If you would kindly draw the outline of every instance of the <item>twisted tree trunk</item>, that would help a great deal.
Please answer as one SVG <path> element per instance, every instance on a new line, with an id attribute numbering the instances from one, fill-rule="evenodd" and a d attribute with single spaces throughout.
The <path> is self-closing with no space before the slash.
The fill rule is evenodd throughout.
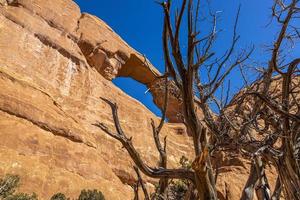
<path id="1" fill-rule="evenodd" d="M 200 200 L 217 200 L 216 190 L 215 186 L 215 182 L 212 178 L 213 176 L 212 171 L 212 167 L 211 165 L 209 152 L 208 148 L 204 148 L 201 154 L 195 160 L 192 165 L 193 170 L 194 168 L 195 174 L 195 179 L 199 197 Z"/>

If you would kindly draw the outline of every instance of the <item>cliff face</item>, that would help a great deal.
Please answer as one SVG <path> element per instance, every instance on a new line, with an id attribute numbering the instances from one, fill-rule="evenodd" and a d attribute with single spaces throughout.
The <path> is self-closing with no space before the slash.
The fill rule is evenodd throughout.
<path id="1" fill-rule="evenodd" d="M 158 123 L 159 119 L 140 103 L 127 95 L 112 84 L 111 80 L 119 76 L 130 77 L 148 86 L 153 93 L 155 103 L 161 108 L 163 96 L 158 71 L 140 54 L 123 41 L 109 26 L 94 16 L 87 14 L 81 14 L 79 7 L 71 0 L 0 0 L 0 142 L 0 175 L 11 173 L 19 174 L 23 183 L 20 191 L 35 192 L 43 199 L 49 199 L 52 194 L 62 192 L 71 197 L 76 197 L 83 188 L 95 188 L 101 190 L 108 199 L 121 200 L 134 198 L 130 185 L 135 179 L 130 158 L 119 143 L 94 126 L 93 123 L 100 121 L 114 128 L 110 109 L 99 97 L 104 97 L 118 103 L 121 122 L 126 134 L 133 137 L 133 142 L 146 162 L 153 166 L 157 164 L 158 156 L 152 136 L 150 121 L 151 117 Z M 238 199 L 248 174 L 249 161 L 226 158 L 220 154 L 220 177 L 218 181 L 220 195 L 230 199 Z M 193 157 L 192 142 L 186 134 L 184 126 L 179 123 L 167 123 L 162 130 L 162 137 L 168 134 L 169 167 L 176 167 L 181 156 Z M 176 90 L 171 90 L 169 109 L 167 114 L 171 122 L 178 122 L 177 114 L 180 113 L 180 96 Z M 146 179 L 150 183 L 154 182 L 150 179 Z"/>
<path id="2" fill-rule="evenodd" d="M 53 194 L 60 191 L 75 197 L 84 188 L 97 188 L 104 192 L 105 196 L 109 199 L 132 199 L 132 189 L 124 183 L 132 183 L 135 177 L 132 168 L 132 163 L 126 152 L 119 143 L 91 124 L 100 121 L 114 128 L 110 108 L 99 98 L 104 97 L 116 102 L 119 106 L 121 122 L 127 134 L 133 137 L 133 141 L 147 162 L 154 166 L 157 164 L 158 156 L 152 137 L 150 122 L 151 117 L 158 123 L 159 119 L 141 104 L 127 95 L 109 81 L 117 76 L 129 76 L 147 85 L 155 80 L 159 73 L 150 63 L 146 62 L 144 57 L 130 47 L 101 20 L 88 14 L 81 14 L 78 6 L 72 0 L 21 0 L 8 3 L 2 0 L 0 8 L 0 151 L 0 174 L 13 173 L 21 175 L 23 184 L 20 190 L 36 192 L 42 199 L 47 199 Z M 170 166 L 176 167 L 181 155 L 191 156 L 190 140 L 184 133 L 183 125 L 166 124 L 162 135 L 168 135 L 169 141 L 168 150 L 171 155 L 169 159 Z"/>

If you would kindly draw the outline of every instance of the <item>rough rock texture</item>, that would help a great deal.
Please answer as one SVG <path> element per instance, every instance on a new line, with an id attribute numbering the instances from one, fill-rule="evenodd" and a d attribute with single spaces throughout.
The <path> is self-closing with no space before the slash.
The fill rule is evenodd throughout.
<path id="1" fill-rule="evenodd" d="M 105 97 L 119 104 L 121 122 L 128 135 L 133 136 L 134 143 L 147 162 L 153 166 L 157 164 L 158 156 L 152 137 L 150 122 L 151 117 L 158 123 L 159 119 L 140 103 L 128 96 L 110 82 L 104 72 L 115 68 L 122 67 L 121 72 L 115 73 L 130 76 L 146 84 L 152 81 L 158 71 L 153 67 L 153 72 L 144 64 L 143 57 L 127 45 L 103 22 L 95 17 L 85 14 L 81 15 L 80 10 L 74 2 L 69 0 L 41 1 L 43 0 L 20 0 L 8 5 L 4 4 L 0 8 L 0 142 L 0 174 L 16 173 L 21 175 L 23 183 L 21 190 L 31 192 L 35 192 L 43 199 L 47 199 L 56 192 L 63 192 L 73 197 L 77 196 L 81 189 L 88 188 L 97 188 L 104 192 L 107 199 L 132 199 L 132 189 L 124 183 L 132 183 L 135 178 L 132 168 L 132 163 L 126 152 L 119 143 L 92 125 L 99 120 L 113 128 L 110 108 L 98 97 Z M 162 132 L 170 139 L 168 150 L 172 156 L 169 157 L 170 166 L 176 167 L 182 155 L 191 156 L 190 142 L 182 125 L 167 124 Z M 99 29 L 99 35 L 89 33 L 89 28 Z M 102 54 L 105 65 L 97 64 L 100 60 Z M 108 41 L 100 47 L 98 40 Z M 88 56 L 86 52 L 93 52 L 93 56 Z M 92 45 L 99 45 L 98 49 Z"/>
<path id="2" fill-rule="evenodd" d="M 218 196 L 219 200 L 240 200 L 245 185 L 249 176 L 251 165 L 251 161 L 242 157 L 234 151 L 235 152 L 226 152 L 226 154 L 223 152 L 218 152 L 214 155 L 213 162 L 214 168 L 218 170 L 217 184 Z M 275 172 L 275 168 L 272 166 L 266 166 L 266 175 L 268 179 L 271 190 L 273 192 L 276 181 L 277 176 Z M 257 199 L 254 193 L 254 200 L 258 200 Z"/>
<path id="3" fill-rule="evenodd" d="M 183 116 L 182 117 L 182 112 L 179 112 L 183 109 L 182 106 L 182 98 L 179 90 L 176 86 L 174 82 L 169 81 L 168 84 L 168 103 L 166 112 L 166 116 L 167 116 L 169 121 L 174 122 L 182 122 Z M 164 105 L 165 97 L 164 92 L 165 94 L 165 83 L 166 83 L 165 79 L 156 79 L 156 80 L 152 82 L 149 86 L 150 90 L 154 97 L 153 99 L 156 105 Z"/>
<path id="4" fill-rule="evenodd" d="M 133 137 L 133 141 L 143 158 L 152 166 L 157 165 L 158 157 L 152 137 L 150 122 L 151 117 L 158 123 L 159 119 L 144 106 L 113 85 L 110 80 L 118 76 L 130 77 L 148 86 L 154 95 L 154 102 L 161 107 L 163 103 L 160 74 L 145 57 L 126 44 L 109 26 L 95 16 L 80 13 L 79 7 L 71 0 L 18 0 L 10 1 L 0 0 L 0 142 L 0 175 L 11 173 L 19 174 L 22 179 L 21 191 L 36 192 L 41 199 L 48 199 L 53 193 L 62 192 L 71 197 L 76 197 L 83 188 L 96 188 L 103 191 L 107 199 L 118 200 L 133 199 L 133 192 L 129 185 L 136 179 L 131 160 L 119 143 L 91 124 L 100 121 L 114 128 L 110 108 L 98 97 L 104 97 L 113 101 L 119 105 L 121 123 L 127 134 Z M 238 157 L 230 160 L 222 158 L 220 164 L 223 169 L 218 180 L 220 195 L 231 200 L 239 199 L 243 185 L 246 181 L 250 165 Z M 167 123 L 162 130 L 162 137 L 168 134 L 169 167 L 176 167 L 182 154 L 193 159 L 192 143 L 182 124 Z M 170 91 L 170 104 L 167 116 L 171 122 L 178 122 L 181 107 L 179 93 L 173 87 Z M 238 166 L 228 166 L 238 162 Z M 151 184 L 155 181 L 146 178 Z"/>

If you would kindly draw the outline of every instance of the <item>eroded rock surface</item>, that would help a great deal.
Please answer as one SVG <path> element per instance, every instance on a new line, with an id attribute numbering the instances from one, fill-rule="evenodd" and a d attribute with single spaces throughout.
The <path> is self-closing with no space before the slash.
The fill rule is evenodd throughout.
<path id="1" fill-rule="evenodd" d="M 104 192 L 107 199 L 132 199 L 133 191 L 127 184 L 132 183 L 135 179 L 130 158 L 118 142 L 108 136 L 91 124 L 100 121 L 114 129 L 110 108 L 99 97 L 104 97 L 113 101 L 119 105 L 121 122 L 127 134 L 133 137 L 134 143 L 145 160 L 154 167 L 157 163 L 158 156 L 152 137 L 150 121 L 151 117 L 158 123 L 159 119 L 144 106 L 124 93 L 109 81 L 116 76 L 131 76 L 141 82 L 146 84 L 154 80 L 159 73 L 151 64 L 145 64 L 142 56 L 130 47 L 103 22 L 96 17 L 86 14 L 81 14 L 78 6 L 72 0 L 57 0 L 53 1 L 39 0 L 19 0 L 12 3 L 1 2 L 0 11 L 0 142 L 0 174 L 15 173 L 20 174 L 23 182 L 20 189 L 29 192 L 35 192 L 43 199 L 47 199 L 56 192 L 62 192 L 72 197 L 76 197 L 83 188 L 96 188 Z M 170 167 L 176 167 L 181 156 L 191 156 L 190 141 L 186 134 L 178 134 L 177 130 L 181 125 L 168 124 L 164 128 L 162 137 L 167 134 L 170 141 L 168 146 Z M 96 30 L 91 35 L 89 28 Z M 148 65 L 150 65 L 153 71 L 149 71 Z M 102 45 L 100 41 L 106 41 Z"/>
<path id="2" fill-rule="evenodd" d="M 127 185 L 134 182 L 135 176 L 132 167 L 132 161 L 119 143 L 94 126 L 93 123 L 100 121 L 114 129 L 110 107 L 99 98 L 105 97 L 118 104 L 120 114 L 121 124 L 128 135 L 133 137 L 133 142 L 146 162 L 153 166 L 157 165 L 158 155 L 152 137 L 150 118 L 158 123 L 159 119 L 144 106 L 112 84 L 111 80 L 120 76 L 130 77 L 148 86 L 154 96 L 154 101 L 159 107 L 163 107 L 163 88 L 159 72 L 144 56 L 133 49 L 125 42 L 104 22 L 96 17 L 88 14 L 81 14 L 79 7 L 72 0 L 18 0 L 12 1 L 0 0 L 0 148 L 0 175 L 11 173 L 19 174 L 22 179 L 21 191 L 37 193 L 41 199 L 49 199 L 52 194 L 62 192 L 73 198 L 84 188 L 95 188 L 103 191 L 107 199 L 118 200 L 133 199 L 132 189 Z M 162 130 L 162 137 L 168 135 L 168 156 L 169 167 L 177 167 L 181 156 L 193 158 L 192 142 L 186 133 L 185 127 L 179 123 L 167 123 Z M 239 199 L 242 186 L 246 181 L 249 168 L 249 164 L 235 167 L 225 166 L 218 181 L 220 194 L 233 200 Z M 177 89 L 171 86 L 169 106 L 167 114 L 170 122 L 180 122 L 181 101 Z M 150 184 L 155 181 L 145 178 Z"/>

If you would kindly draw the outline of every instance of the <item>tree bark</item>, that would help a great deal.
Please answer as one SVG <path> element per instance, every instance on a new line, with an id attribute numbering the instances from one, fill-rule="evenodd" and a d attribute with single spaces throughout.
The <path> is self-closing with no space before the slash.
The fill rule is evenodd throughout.
<path id="1" fill-rule="evenodd" d="M 215 186 L 215 182 L 210 178 L 213 176 L 211 172 L 212 167 L 210 163 L 210 157 L 208 147 L 204 148 L 201 154 L 195 160 L 192 165 L 192 169 L 193 168 L 195 172 L 195 176 L 196 186 L 198 191 L 198 195 L 200 200 L 217 200 L 216 190 Z"/>
<path id="2" fill-rule="evenodd" d="M 255 185 L 257 184 L 258 179 L 258 175 L 256 171 L 255 163 L 254 162 L 251 164 L 250 173 L 248 179 L 245 186 L 243 190 L 242 196 L 241 196 L 240 200 L 253 200 L 254 194 Z"/>

